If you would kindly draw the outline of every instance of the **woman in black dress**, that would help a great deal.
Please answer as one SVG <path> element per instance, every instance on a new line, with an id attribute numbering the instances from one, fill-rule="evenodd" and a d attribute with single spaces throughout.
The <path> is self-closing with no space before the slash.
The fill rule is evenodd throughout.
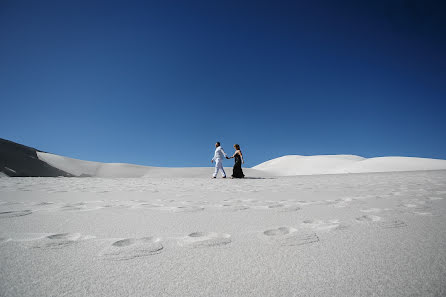
<path id="1" fill-rule="evenodd" d="M 244 178 L 244 176 L 241 165 L 244 164 L 243 156 L 239 145 L 235 143 L 234 147 L 236 151 L 235 152 L 232 157 L 229 158 L 235 158 L 235 163 L 233 167 L 233 173 L 231 177 L 234 178 Z"/>

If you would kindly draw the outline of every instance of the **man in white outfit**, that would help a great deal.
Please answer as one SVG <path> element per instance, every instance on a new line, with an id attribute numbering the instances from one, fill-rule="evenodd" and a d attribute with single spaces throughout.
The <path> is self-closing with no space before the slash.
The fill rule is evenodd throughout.
<path id="1" fill-rule="evenodd" d="M 224 156 L 227 160 L 228 158 L 228 157 L 220 145 L 220 141 L 215 144 L 216 149 L 215 150 L 214 156 L 211 161 L 213 163 L 215 160 L 215 171 L 213 175 L 213 178 L 216 178 L 217 175 L 219 170 L 223 171 L 222 172 L 222 177 L 225 178 L 226 178 L 226 174 L 223 167 L 223 160 Z"/>

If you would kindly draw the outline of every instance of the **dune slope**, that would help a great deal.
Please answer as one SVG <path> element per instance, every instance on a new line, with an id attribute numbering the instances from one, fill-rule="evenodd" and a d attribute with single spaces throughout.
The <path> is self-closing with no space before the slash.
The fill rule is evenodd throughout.
<path id="1" fill-rule="evenodd" d="M 38 158 L 37 155 L 38 150 L 34 148 L 16 143 L 5 139 L 0 138 L 0 176 L 3 175 L 17 177 L 44 177 L 67 176 L 71 176 L 70 174 L 52 166 Z"/>
<path id="2" fill-rule="evenodd" d="M 428 170 L 441 170 L 446 169 L 446 160 L 424 158 L 406 157 L 389 157 L 365 158 L 353 155 L 327 155 L 309 156 L 289 155 L 270 160 L 253 167 L 253 169 L 261 170 L 275 175 L 282 176 L 304 175 L 323 174 L 352 173 L 383 172 L 411 171 Z"/>
<path id="3" fill-rule="evenodd" d="M 145 166 L 122 163 L 104 163 L 80 160 L 53 154 L 37 152 L 37 155 L 39 159 L 54 167 L 69 173 L 75 176 L 106 177 L 115 178 L 157 177 L 165 177 L 169 178 L 178 177 L 210 177 L 213 172 L 213 167 L 191 167 L 175 168 L 161 167 Z M 267 177 L 271 175 L 270 173 L 256 169 L 244 168 L 245 174 L 249 177 Z M 226 172 L 229 177 L 232 172 L 232 168 L 225 168 Z"/>

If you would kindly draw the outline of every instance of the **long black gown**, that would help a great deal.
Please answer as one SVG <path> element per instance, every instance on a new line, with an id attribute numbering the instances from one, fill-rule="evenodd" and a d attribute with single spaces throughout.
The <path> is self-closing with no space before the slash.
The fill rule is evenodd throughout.
<path id="1" fill-rule="evenodd" d="M 236 154 L 234 158 L 235 159 L 235 163 L 233 167 L 233 172 L 232 177 L 235 178 L 244 178 L 244 176 L 241 165 L 241 158 L 239 154 Z"/>

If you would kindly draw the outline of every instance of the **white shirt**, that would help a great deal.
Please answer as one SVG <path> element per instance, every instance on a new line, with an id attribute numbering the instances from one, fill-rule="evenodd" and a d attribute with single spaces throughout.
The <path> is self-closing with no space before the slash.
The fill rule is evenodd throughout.
<path id="1" fill-rule="evenodd" d="M 227 157 L 226 153 L 224 151 L 221 146 L 220 146 L 216 148 L 213 159 L 211 160 L 223 159 L 225 157 Z"/>

